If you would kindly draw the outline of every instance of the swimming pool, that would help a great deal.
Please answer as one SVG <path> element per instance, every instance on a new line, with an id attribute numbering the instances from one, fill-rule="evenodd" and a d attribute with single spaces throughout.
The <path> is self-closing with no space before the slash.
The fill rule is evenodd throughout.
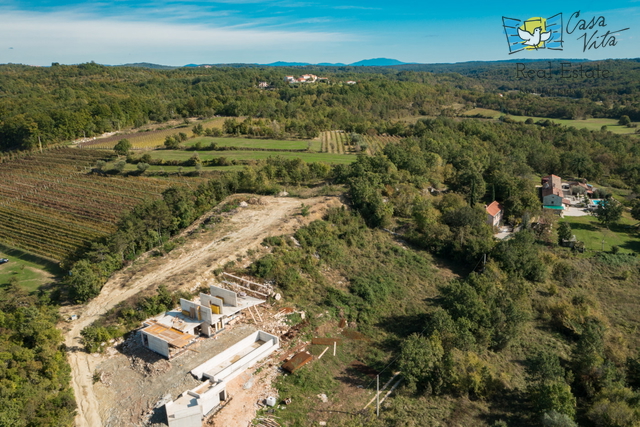
<path id="1" fill-rule="evenodd" d="M 597 206 L 598 205 L 599 205 L 605 200 L 601 199 L 596 199 L 592 200 L 592 203 Z"/>

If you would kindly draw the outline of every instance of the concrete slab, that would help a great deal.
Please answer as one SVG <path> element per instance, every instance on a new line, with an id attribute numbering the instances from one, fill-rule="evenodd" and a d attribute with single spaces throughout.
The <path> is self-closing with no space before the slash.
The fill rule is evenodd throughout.
<path id="1" fill-rule="evenodd" d="M 573 206 L 570 206 L 565 208 L 564 212 L 564 216 L 571 216 L 576 217 L 581 216 L 585 216 L 589 215 L 589 212 L 584 208 L 577 207 Z"/>

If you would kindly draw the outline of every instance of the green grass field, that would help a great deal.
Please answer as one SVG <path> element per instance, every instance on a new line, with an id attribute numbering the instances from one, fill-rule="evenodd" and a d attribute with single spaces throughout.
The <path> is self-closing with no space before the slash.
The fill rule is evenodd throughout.
<path id="1" fill-rule="evenodd" d="M 324 162 L 334 164 L 347 164 L 356 160 L 356 156 L 352 155 L 335 154 L 327 153 L 286 152 L 270 151 L 203 151 L 197 152 L 201 160 L 210 160 L 214 158 L 224 157 L 230 160 L 259 160 L 279 156 L 288 159 L 300 158 L 307 162 Z M 196 152 L 192 151 L 176 150 L 158 150 L 150 152 L 152 159 L 178 160 L 187 160 L 193 156 Z"/>
<path id="2" fill-rule="evenodd" d="M 59 276 L 62 272 L 58 264 L 53 262 L 24 252 L 19 250 L 0 245 L 0 258 L 6 258 L 10 261 L 0 265 L 0 288 L 7 287 L 12 281 L 16 281 L 21 287 L 30 292 L 37 290 L 40 286 L 54 281 L 53 276 Z"/>
<path id="3" fill-rule="evenodd" d="M 629 128 L 625 126 L 618 125 L 618 121 L 615 119 L 603 118 L 594 118 L 579 120 L 555 119 L 551 118 L 549 120 L 562 125 L 575 127 L 579 129 L 585 128 L 588 130 L 600 130 L 602 126 L 607 126 L 607 130 L 619 134 L 634 134 L 637 128 Z M 498 111 L 484 108 L 476 108 L 462 114 L 465 116 L 472 116 L 479 115 L 496 119 L 504 114 Z M 520 121 L 524 121 L 529 118 L 531 118 L 535 121 L 548 119 L 543 117 L 525 116 L 509 115 L 513 120 Z"/>
<path id="4" fill-rule="evenodd" d="M 150 165 L 146 172 L 147 175 L 154 173 L 160 173 L 164 172 L 169 173 L 176 173 L 181 172 L 185 174 L 196 170 L 194 166 L 183 166 L 161 165 Z M 240 165 L 232 165 L 228 166 L 205 167 L 202 171 L 228 171 L 241 170 L 246 166 Z M 125 172 L 130 172 L 137 171 L 137 164 L 127 164 L 125 168 Z M 107 164 L 106 170 L 113 167 L 113 162 Z"/>
<path id="5" fill-rule="evenodd" d="M 610 251 L 612 246 L 619 246 L 622 253 L 640 252 L 640 238 L 635 228 L 627 228 L 638 223 L 626 213 L 625 213 L 622 219 L 616 224 L 611 225 L 609 229 L 599 223 L 596 218 L 592 216 L 572 217 L 567 216 L 560 222 L 566 222 L 570 224 L 573 233 L 579 241 L 584 241 L 586 249 L 590 250 L 601 251 L 603 246 L 602 242 L 604 239 L 604 251 Z"/>
<path id="6" fill-rule="evenodd" d="M 186 142 L 182 145 L 189 147 L 193 146 L 199 142 L 204 146 L 207 146 L 213 142 L 215 142 L 218 146 L 223 147 L 235 146 L 236 147 L 257 148 L 295 150 L 307 150 L 311 142 L 313 146 L 313 140 L 283 140 L 261 139 L 257 139 L 226 137 L 197 137 Z"/>

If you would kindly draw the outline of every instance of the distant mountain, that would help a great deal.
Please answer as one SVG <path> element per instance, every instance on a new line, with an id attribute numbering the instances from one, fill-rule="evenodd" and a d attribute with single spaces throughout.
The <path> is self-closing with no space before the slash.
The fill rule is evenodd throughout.
<path id="1" fill-rule="evenodd" d="M 280 61 L 268 64 L 260 64 L 266 66 L 280 66 L 284 67 L 291 66 L 340 66 L 387 66 L 402 65 L 407 63 L 405 63 L 394 59 L 382 58 L 363 60 L 353 63 L 349 64 L 339 63 L 326 63 L 326 62 L 314 64 L 301 62 L 286 62 Z"/>
<path id="2" fill-rule="evenodd" d="M 143 62 L 141 63 L 131 63 L 119 65 L 116 66 L 129 67 L 149 68 L 152 69 L 169 70 L 178 68 L 180 67 L 163 65 Z"/>
<path id="3" fill-rule="evenodd" d="M 315 64 L 304 62 L 294 62 L 278 61 L 266 64 L 246 63 L 242 64 L 188 64 L 183 67 L 203 67 L 206 65 L 214 67 L 225 67 L 229 66 L 234 67 L 253 67 L 258 66 L 281 67 L 294 67 L 317 66 L 330 66 L 334 67 L 355 66 L 391 66 L 404 65 L 409 64 L 394 59 L 384 58 L 377 58 L 373 59 L 363 60 L 351 64 L 337 63 L 332 63 L 324 62 Z"/>
<path id="4" fill-rule="evenodd" d="M 374 59 L 362 60 L 348 65 L 355 66 L 389 66 L 402 65 L 406 63 L 393 59 L 385 58 L 376 58 Z"/>
<path id="5" fill-rule="evenodd" d="M 299 62 L 288 62 L 278 61 L 273 63 L 265 64 L 261 64 L 259 65 L 268 66 L 280 67 L 297 66 L 305 66 L 312 65 L 314 64 Z"/>

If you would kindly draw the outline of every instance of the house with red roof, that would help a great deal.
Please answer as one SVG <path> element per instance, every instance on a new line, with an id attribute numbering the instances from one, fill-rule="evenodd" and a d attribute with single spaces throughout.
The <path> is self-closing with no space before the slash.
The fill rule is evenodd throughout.
<path id="1" fill-rule="evenodd" d="M 498 226 L 498 225 L 502 219 L 503 215 L 503 209 L 501 205 L 496 201 L 495 201 L 490 204 L 484 207 L 487 213 L 487 218 L 486 222 L 492 226 Z"/>

